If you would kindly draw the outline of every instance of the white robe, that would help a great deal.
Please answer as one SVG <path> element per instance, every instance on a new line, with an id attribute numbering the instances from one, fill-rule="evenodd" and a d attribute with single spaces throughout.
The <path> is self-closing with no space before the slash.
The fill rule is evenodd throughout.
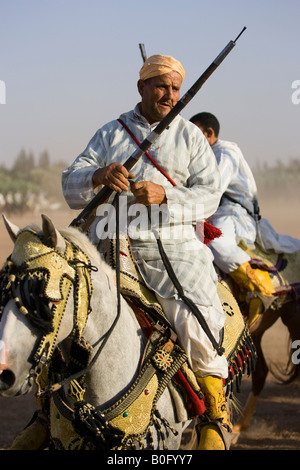
<path id="1" fill-rule="evenodd" d="M 294 238 L 287 235 L 281 235 L 276 232 L 267 219 L 261 218 L 258 222 L 249 212 L 254 214 L 254 201 L 257 197 L 257 187 L 251 170 L 237 144 L 219 139 L 212 147 L 217 161 L 221 176 L 221 187 L 223 196 L 219 208 L 210 219 L 211 223 L 220 228 L 223 234 L 220 238 L 213 241 L 210 245 L 216 265 L 223 271 L 228 273 L 234 271 L 245 262 L 251 259 L 238 245 L 241 240 L 252 248 L 255 242 L 262 242 L 263 246 L 278 253 L 291 253 L 300 249 L 300 240 Z"/>
<path id="2" fill-rule="evenodd" d="M 216 211 L 220 200 L 220 175 L 213 153 L 201 131 L 193 124 L 178 115 L 151 146 L 149 153 L 177 184 L 175 188 L 143 154 L 131 171 L 136 174 L 135 181 L 151 181 L 164 187 L 167 199 L 164 222 L 158 226 L 163 246 L 186 295 L 199 307 L 205 317 L 213 335 L 218 342 L 225 320 L 223 310 L 217 295 L 217 277 L 214 269 L 212 252 L 196 236 L 194 226 L 199 219 L 204 220 Z M 123 163 L 133 154 L 137 146 L 119 122 L 114 120 L 99 129 L 83 151 L 69 168 L 64 171 L 62 179 L 64 196 L 71 207 L 76 209 L 83 208 L 95 194 L 92 183 L 92 175 L 97 168 L 106 166 L 115 161 Z M 183 313 L 185 306 L 179 298 L 162 262 L 156 242 L 148 228 L 133 225 L 137 219 L 134 213 L 136 209 L 134 196 L 129 191 L 123 196 L 132 216 L 124 218 L 128 225 L 124 230 L 129 234 L 133 253 L 144 280 L 156 293 L 159 298 L 171 300 L 177 304 Z M 214 374 L 226 378 L 228 373 L 226 357 L 218 355 L 210 343 L 202 344 L 200 335 L 193 340 L 197 343 L 189 359 L 198 375 L 209 375 Z M 137 105 L 135 109 L 120 116 L 140 142 L 147 138 L 157 124 L 150 125 L 140 113 Z M 178 325 L 177 333 L 186 351 L 192 350 L 184 340 L 200 327 L 194 315 L 189 315 L 189 320 Z M 105 215 L 98 212 L 98 217 L 90 228 L 90 236 L 93 242 L 100 245 L 104 226 L 102 222 Z"/>

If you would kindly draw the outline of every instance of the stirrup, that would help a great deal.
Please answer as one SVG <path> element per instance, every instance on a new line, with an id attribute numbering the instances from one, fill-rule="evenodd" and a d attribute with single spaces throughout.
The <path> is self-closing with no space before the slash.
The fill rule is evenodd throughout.
<path id="1" fill-rule="evenodd" d="M 219 434 L 224 444 L 225 449 L 223 450 L 230 450 L 231 444 L 237 434 L 233 433 L 229 425 L 223 424 L 218 420 L 217 419 L 213 420 L 207 417 L 207 420 L 198 422 L 196 426 L 199 437 L 201 433 L 201 429 L 206 426 L 212 426 L 216 427 L 219 432 Z"/>

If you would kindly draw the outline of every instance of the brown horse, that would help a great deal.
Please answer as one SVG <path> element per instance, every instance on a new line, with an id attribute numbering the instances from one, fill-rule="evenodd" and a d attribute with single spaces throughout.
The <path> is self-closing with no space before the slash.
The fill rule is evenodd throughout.
<path id="1" fill-rule="evenodd" d="M 237 423 L 234 426 L 234 431 L 238 436 L 241 432 L 249 427 L 252 417 L 255 411 L 257 402 L 264 387 L 267 375 L 269 371 L 278 379 L 280 374 L 280 380 L 283 384 L 292 382 L 299 375 L 299 367 L 292 346 L 291 348 L 289 361 L 286 370 L 278 371 L 269 368 L 265 359 L 262 347 L 262 339 L 265 332 L 280 318 L 285 326 L 287 327 L 292 345 L 296 341 L 300 339 L 300 288 L 299 271 L 300 251 L 290 254 L 278 254 L 270 250 L 266 253 L 257 246 L 252 250 L 242 247 L 251 255 L 251 264 L 253 268 L 257 267 L 268 270 L 275 290 L 274 298 L 271 304 L 255 321 L 248 325 L 257 353 L 257 360 L 255 369 L 251 374 L 252 383 L 251 390 L 241 416 Z M 247 303 L 241 301 L 240 292 L 238 287 L 232 279 L 220 271 L 220 277 L 226 283 L 237 300 L 247 322 Z"/>

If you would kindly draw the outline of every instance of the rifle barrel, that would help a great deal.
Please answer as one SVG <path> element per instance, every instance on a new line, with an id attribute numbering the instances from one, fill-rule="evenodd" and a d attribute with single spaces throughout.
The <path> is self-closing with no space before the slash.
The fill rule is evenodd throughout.
<path id="1" fill-rule="evenodd" d="M 147 58 L 147 54 L 146 53 L 144 44 L 140 43 L 139 42 L 139 46 L 143 61 L 144 62 L 145 62 Z"/>

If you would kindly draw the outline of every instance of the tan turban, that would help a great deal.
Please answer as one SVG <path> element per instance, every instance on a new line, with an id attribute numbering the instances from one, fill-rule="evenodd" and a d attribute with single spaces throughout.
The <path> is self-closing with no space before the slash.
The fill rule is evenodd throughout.
<path id="1" fill-rule="evenodd" d="M 140 71 L 140 80 L 146 80 L 150 78 L 169 73 L 173 71 L 178 72 L 181 76 L 183 81 L 185 74 L 184 69 L 179 61 L 170 56 L 162 55 L 153 55 L 145 61 L 143 66 Z"/>

